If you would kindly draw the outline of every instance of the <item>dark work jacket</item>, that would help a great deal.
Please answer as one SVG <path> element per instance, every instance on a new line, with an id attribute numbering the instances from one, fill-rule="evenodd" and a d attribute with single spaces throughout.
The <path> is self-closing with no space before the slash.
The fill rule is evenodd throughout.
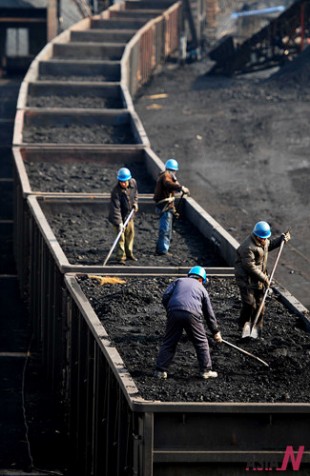
<path id="1" fill-rule="evenodd" d="M 213 335 L 218 332 L 218 324 L 213 310 L 208 292 L 204 287 L 197 279 L 188 277 L 178 279 L 169 285 L 163 295 L 162 302 L 168 314 L 177 311 L 184 311 L 189 313 L 199 319 L 205 318 L 207 324 Z"/>
<path id="2" fill-rule="evenodd" d="M 266 278 L 267 266 L 268 252 L 280 246 L 282 240 L 282 236 L 271 240 L 266 239 L 264 246 L 257 240 L 254 234 L 250 234 L 237 249 L 237 256 L 235 262 L 235 271 L 236 281 L 239 286 L 249 286 L 255 288 L 260 287 L 259 283 L 264 283 Z"/>
<path id="3" fill-rule="evenodd" d="M 136 180 L 132 178 L 129 181 L 129 186 L 125 189 L 120 186 L 119 183 L 116 184 L 111 193 L 110 205 L 108 218 L 111 223 L 116 226 L 120 225 L 124 222 L 131 211 L 134 205 L 138 205 L 138 192 Z"/>
<path id="4" fill-rule="evenodd" d="M 167 208 L 174 209 L 174 202 L 171 202 L 168 206 L 166 201 L 161 202 L 163 203 L 158 203 L 163 200 L 173 196 L 175 192 L 181 192 L 182 188 L 181 184 L 177 180 L 175 174 L 167 170 L 160 173 L 157 180 L 156 184 L 153 198 L 157 206 L 161 209 L 167 205 Z"/>

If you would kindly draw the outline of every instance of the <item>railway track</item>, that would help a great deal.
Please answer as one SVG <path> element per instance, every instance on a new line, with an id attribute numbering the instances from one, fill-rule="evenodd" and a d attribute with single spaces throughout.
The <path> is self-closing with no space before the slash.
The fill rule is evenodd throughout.
<path id="1" fill-rule="evenodd" d="M 207 264 L 208 275 L 231 279 L 235 249 L 239 244 L 192 198 L 185 199 L 182 212 L 189 230 L 194 227 L 197 240 L 193 245 L 184 242 L 185 256 L 180 252 L 165 263 L 141 246 L 140 264 L 123 268 L 110 264 L 103 269 L 100 254 L 111 242 L 108 225 L 103 218 L 106 214 L 111 186 L 108 177 L 124 164 L 134 170 L 141 184 L 140 213 L 143 218 L 136 228 L 150 233 L 148 246 L 154 234 L 152 194 L 154 180 L 165 165 L 151 149 L 147 135 L 133 105 L 133 98 L 139 89 L 151 76 L 155 68 L 179 46 L 180 3 L 147 1 L 117 3 L 99 16 L 85 19 L 60 35 L 45 47 L 32 64 L 22 83 L 17 106 L 13 143 L 15 169 L 14 250 L 22 293 L 26 298 L 35 335 L 42 344 L 42 360 L 51 389 L 66 402 L 66 415 L 75 466 L 80 475 L 156 475 L 161 467 L 161 474 L 187 474 L 184 465 L 199 474 L 205 474 L 206 469 L 214 474 L 235 474 L 254 458 L 277 458 L 284 450 L 287 425 L 294 428 L 291 444 L 307 446 L 310 403 L 226 402 L 166 402 L 143 399 L 134 380 L 79 285 L 79 279 L 90 274 L 135 277 L 154 280 L 164 276 L 169 279 L 187 273 L 199 246 L 212 252 L 198 255 Z M 308 322 L 303 307 L 285 289 L 276 289 L 283 306 Z M 176 241 L 180 245 L 184 233 L 180 224 L 176 229 Z M 228 436 L 226 440 L 218 429 L 219 418 Z M 306 451 L 303 456 L 304 465 L 310 464 L 310 454 Z M 256 438 L 256 427 L 260 427 L 260 442 Z"/>

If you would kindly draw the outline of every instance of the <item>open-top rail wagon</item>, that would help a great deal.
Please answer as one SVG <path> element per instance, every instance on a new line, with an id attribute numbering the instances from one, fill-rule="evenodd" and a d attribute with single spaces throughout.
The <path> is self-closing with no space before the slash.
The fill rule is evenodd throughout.
<path id="1" fill-rule="evenodd" d="M 74 214 L 86 210 L 94 222 L 107 213 L 110 182 L 102 180 L 104 170 L 112 171 L 123 165 L 135 167 L 141 186 L 141 214 L 152 218 L 153 210 L 151 187 L 164 163 L 152 151 L 142 124 L 134 109 L 133 99 L 138 90 L 152 75 L 156 67 L 178 48 L 180 34 L 181 4 L 176 2 L 140 0 L 117 3 L 101 14 L 84 20 L 63 33 L 46 46 L 33 62 L 21 87 L 15 124 L 14 142 L 15 172 L 15 253 L 22 290 L 27 300 L 36 337 L 42 345 L 42 358 L 51 387 L 65 400 L 66 414 L 75 468 L 82 475 L 189 475 L 212 474 L 239 475 L 244 471 L 257 470 L 259 465 L 270 463 L 284 469 L 286 456 L 302 474 L 308 474 L 310 461 L 309 420 L 310 407 L 308 398 L 305 402 L 239 402 L 229 401 L 173 402 L 143 398 L 133 376 L 129 373 L 112 336 L 106 330 L 80 286 L 79 277 L 93 275 L 124 276 L 128 279 L 152 279 L 184 275 L 191 264 L 205 264 L 210 275 L 230 279 L 237 241 L 191 198 L 183 200 L 183 222 L 198 231 L 208 256 L 204 256 L 204 263 L 198 262 L 202 256 L 191 251 L 182 262 L 160 262 L 152 255 L 140 264 L 121 269 L 112 263 L 103 268 L 99 258 L 90 262 L 89 257 L 69 256 L 62 234 L 55 226 L 55 219 L 70 211 L 72 231 L 78 224 L 74 223 Z M 302 318 L 304 325 L 309 325 L 305 308 L 278 284 L 274 289 L 283 306 Z M 104 145 L 102 135 L 90 136 L 102 125 L 120 128 L 129 126 L 130 134 L 120 141 L 111 133 Z M 80 171 L 92 166 L 94 190 Z M 62 175 L 67 181 L 62 191 L 53 188 Z M 53 130 L 50 136 L 43 136 L 47 129 Z M 103 239 L 102 254 L 107 244 Z M 108 236 L 107 228 L 101 232 Z M 177 240 L 176 249 L 182 240 Z M 60 174 L 57 167 L 63 167 Z"/>

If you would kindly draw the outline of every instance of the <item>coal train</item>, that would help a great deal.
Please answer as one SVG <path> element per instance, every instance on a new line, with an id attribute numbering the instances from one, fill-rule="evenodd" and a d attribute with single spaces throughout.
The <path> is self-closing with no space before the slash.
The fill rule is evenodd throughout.
<path id="1" fill-rule="evenodd" d="M 137 235 L 147 233 L 152 243 L 154 214 L 152 196 L 154 181 L 165 164 L 152 150 L 146 133 L 134 107 L 133 97 L 166 58 L 178 49 L 183 5 L 166 0 L 129 0 L 113 5 L 99 15 L 84 19 L 58 36 L 41 51 L 30 66 L 19 93 L 13 140 L 15 197 L 14 204 L 14 249 L 21 291 L 27 303 L 30 317 L 37 341 L 42 344 L 42 360 L 51 389 L 66 402 L 66 420 L 76 472 L 79 476 L 168 475 L 238 475 L 269 462 L 282 461 L 287 447 L 304 448 L 300 472 L 308 475 L 310 460 L 310 402 L 251 402 L 175 402 L 143 399 L 136 383 L 79 283 L 81 276 L 107 276 L 146 279 L 184 275 L 194 263 L 205 265 L 210 276 L 233 280 L 232 266 L 238 242 L 191 197 L 182 200 L 182 216 L 187 231 L 194 229 L 202 248 L 211 252 L 199 255 L 185 240 L 185 253 L 165 261 L 151 253 L 125 269 L 109 262 L 103 269 L 103 258 L 111 245 L 106 218 L 111 186 L 109 179 L 123 165 L 133 170 L 139 185 L 141 222 L 137 222 Z M 282 306 L 301 318 L 309 325 L 303 306 L 278 283 L 274 289 Z M 181 230 L 176 238 L 177 247 L 184 237 Z M 290 459 L 297 465 L 294 452 Z"/>

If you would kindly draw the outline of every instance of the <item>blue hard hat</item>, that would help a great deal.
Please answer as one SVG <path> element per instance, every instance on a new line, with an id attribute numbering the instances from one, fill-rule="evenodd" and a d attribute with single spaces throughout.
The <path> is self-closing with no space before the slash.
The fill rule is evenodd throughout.
<path id="1" fill-rule="evenodd" d="M 193 275 L 202 278 L 204 284 L 207 280 L 207 275 L 205 270 L 203 267 L 199 266 L 194 266 L 189 270 L 188 275 L 189 277 Z"/>
<path id="2" fill-rule="evenodd" d="M 120 169 L 119 170 L 117 174 L 117 180 L 123 182 L 130 180 L 132 177 L 130 170 L 127 168 L 124 167 Z"/>
<path id="3" fill-rule="evenodd" d="M 179 166 L 177 161 L 174 159 L 170 159 L 166 161 L 165 166 L 166 170 L 178 171 L 179 170 Z"/>
<path id="4" fill-rule="evenodd" d="M 265 239 L 270 237 L 271 236 L 271 232 L 270 227 L 268 223 L 264 221 L 261 221 L 256 223 L 253 229 L 253 234 L 258 237 L 262 239 Z"/>

